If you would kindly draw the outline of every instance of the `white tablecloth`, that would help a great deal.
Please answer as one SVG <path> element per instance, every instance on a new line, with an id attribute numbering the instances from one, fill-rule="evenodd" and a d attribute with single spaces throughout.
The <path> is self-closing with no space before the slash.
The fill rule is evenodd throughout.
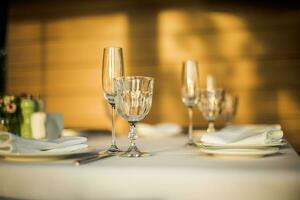
<path id="1" fill-rule="evenodd" d="M 159 139 L 139 139 L 138 143 L 142 150 L 146 150 L 153 153 L 153 157 L 141 158 L 130 158 L 112 157 L 82 166 L 75 166 L 72 159 L 58 161 L 31 163 L 0 160 L 0 197 L 6 197 L 24 199 L 97 199 L 121 200 L 142 199 L 150 200 L 197 199 L 208 200 L 212 199 L 247 200 L 300 200 L 300 158 L 291 147 L 282 149 L 279 155 L 255 159 L 223 159 L 202 154 L 197 148 L 183 146 L 187 138 L 179 137 Z M 90 139 L 90 145 L 103 148 L 109 145 L 109 138 L 95 137 Z M 124 150 L 128 143 L 125 137 L 118 140 Z"/>

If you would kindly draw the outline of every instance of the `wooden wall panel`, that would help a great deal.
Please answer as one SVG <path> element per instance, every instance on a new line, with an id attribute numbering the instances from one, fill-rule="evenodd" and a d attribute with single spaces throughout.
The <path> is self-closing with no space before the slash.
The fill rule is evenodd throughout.
<path id="1" fill-rule="evenodd" d="M 192 0 L 182 1 L 146 1 L 142 3 L 136 0 L 86 1 L 16 1 L 11 2 L 7 44 L 8 50 L 7 93 L 29 92 L 36 95 L 41 94 L 46 102 L 48 112 L 60 112 L 64 114 L 66 127 L 108 129 L 110 125 L 107 104 L 103 98 L 101 86 L 101 71 L 102 49 L 106 46 L 122 46 L 124 50 L 126 73 L 130 75 L 140 75 L 155 77 L 155 89 L 152 110 L 144 121 L 148 123 L 173 122 L 187 126 L 187 111 L 181 101 L 180 92 L 180 77 L 182 60 L 193 58 L 199 61 L 201 86 L 205 87 L 206 76 L 211 73 L 216 78 L 217 84 L 240 97 L 240 104 L 235 123 L 281 123 L 292 144 L 300 151 L 300 94 L 299 90 L 300 82 L 299 76 L 300 72 L 300 10 L 299 6 L 255 3 L 223 1 L 218 3 Z M 206 123 L 196 108 L 194 122 L 197 127 L 205 127 Z M 124 120 L 118 119 L 118 132 L 125 133 L 127 129 Z M 219 118 L 217 125 L 223 125 L 223 121 Z"/>

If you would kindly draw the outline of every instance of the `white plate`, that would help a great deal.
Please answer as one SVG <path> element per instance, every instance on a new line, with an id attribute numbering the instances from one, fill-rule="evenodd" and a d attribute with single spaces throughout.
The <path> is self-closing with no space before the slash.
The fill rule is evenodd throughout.
<path id="1" fill-rule="evenodd" d="M 200 148 L 200 151 L 204 152 L 202 153 L 210 154 L 218 156 L 228 156 L 247 157 L 260 157 L 264 156 L 271 155 L 275 154 L 279 152 L 279 148 L 273 147 L 269 147 L 271 148 L 259 149 L 216 149 L 204 148 Z"/>
<path id="2" fill-rule="evenodd" d="M 69 152 L 46 152 L 26 153 L 18 153 L 4 152 L 0 152 L 0 157 L 4 157 L 5 160 L 26 161 L 41 161 L 46 160 L 44 161 L 51 160 L 55 160 L 65 158 L 67 157 L 78 156 L 82 154 L 92 153 L 93 152 L 89 149 L 84 149 L 82 150 L 75 151 Z"/>
<path id="3" fill-rule="evenodd" d="M 287 141 L 286 140 L 282 140 L 281 142 L 272 143 L 268 144 L 253 144 L 249 145 L 243 144 L 244 145 L 238 144 L 214 144 L 210 143 L 196 142 L 195 144 L 200 147 L 211 147 L 224 149 L 227 148 L 247 148 L 245 149 L 254 148 L 261 148 L 274 147 L 278 147 L 282 146 L 287 145 Z"/>

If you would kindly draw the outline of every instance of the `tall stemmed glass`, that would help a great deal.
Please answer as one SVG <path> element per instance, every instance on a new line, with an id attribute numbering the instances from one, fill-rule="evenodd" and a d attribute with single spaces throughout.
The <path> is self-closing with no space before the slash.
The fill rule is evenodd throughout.
<path id="1" fill-rule="evenodd" d="M 222 105 L 224 97 L 224 90 L 222 89 L 215 89 L 211 90 L 202 90 L 200 91 L 199 100 L 198 106 L 204 118 L 208 121 L 208 125 L 207 132 L 215 132 L 214 122 L 221 113 Z"/>
<path id="2" fill-rule="evenodd" d="M 194 105 L 196 105 L 198 101 L 199 85 L 198 66 L 197 61 L 188 60 L 184 62 L 183 61 L 182 75 L 182 80 L 181 91 L 182 99 L 183 103 L 187 106 L 189 115 L 189 119 L 188 138 L 188 145 L 192 145 L 194 144 L 193 139 L 193 109 Z"/>
<path id="3" fill-rule="evenodd" d="M 111 146 L 107 149 L 107 152 L 111 153 L 118 152 L 120 151 L 116 144 L 115 125 L 115 113 L 116 115 L 115 106 L 115 97 L 116 93 L 113 82 L 114 78 L 124 76 L 123 54 L 122 49 L 123 48 L 115 47 L 106 47 L 108 48 L 104 48 L 103 54 L 102 73 L 102 87 L 104 92 L 104 96 L 105 98 L 111 106 L 112 108 L 112 142 Z"/>
<path id="4" fill-rule="evenodd" d="M 124 119 L 128 121 L 130 128 L 128 136 L 130 140 L 130 145 L 128 149 L 125 153 L 121 154 L 121 156 L 126 157 L 138 157 L 149 156 L 150 154 L 145 152 L 141 152 L 136 145 L 135 142 L 137 138 L 136 123 L 143 119 L 149 112 L 152 104 L 152 99 L 154 79 L 149 77 L 137 76 L 131 76 L 127 77 L 121 77 L 115 79 L 115 85 L 117 90 L 116 99 L 115 97 L 116 103 L 117 111 Z"/>
<path id="5" fill-rule="evenodd" d="M 226 126 L 229 126 L 232 120 L 235 116 L 237 111 L 238 103 L 238 96 L 235 96 L 226 92 L 224 99 L 224 101 L 222 106 L 222 110 L 221 114 L 224 120 L 225 120 Z"/>

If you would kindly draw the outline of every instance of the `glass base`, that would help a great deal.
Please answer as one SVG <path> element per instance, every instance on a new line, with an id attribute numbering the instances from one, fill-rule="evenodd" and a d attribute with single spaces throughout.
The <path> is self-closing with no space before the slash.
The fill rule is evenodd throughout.
<path id="1" fill-rule="evenodd" d="M 212 121 L 211 120 L 208 124 L 207 133 L 211 133 L 216 131 L 214 126 L 214 122 Z"/>
<path id="2" fill-rule="evenodd" d="M 196 146 L 194 142 L 190 141 L 186 143 L 185 146 Z"/>
<path id="3" fill-rule="evenodd" d="M 142 152 L 135 146 L 130 146 L 128 150 L 125 152 L 119 155 L 122 157 L 144 157 L 151 156 L 151 154 L 146 152 Z"/>
<path id="4" fill-rule="evenodd" d="M 116 145 L 112 144 L 106 151 L 106 152 L 111 153 L 115 153 L 124 152 L 120 150 Z"/>

